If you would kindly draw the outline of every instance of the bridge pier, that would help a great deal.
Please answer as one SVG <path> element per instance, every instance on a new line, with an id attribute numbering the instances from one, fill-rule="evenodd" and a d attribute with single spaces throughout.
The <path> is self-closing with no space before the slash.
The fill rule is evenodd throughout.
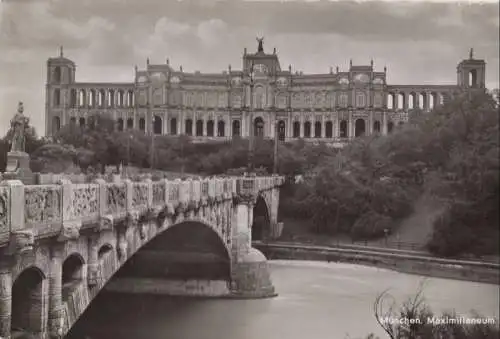
<path id="1" fill-rule="evenodd" d="M 5 262 L 0 262 L 0 338 L 10 338 L 11 334 L 11 321 L 12 297 L 12 293 L 11 289 L 13 281 L 12 280 L 12 273 L 7 265 L 5 265 Z"/>
<path id="2" fill-rule="evenodd" d="M 252 239 L 253 209 L 257 200 L 255 181 L 250 178 L 244 178 L 239 182 L 238 195 L 234 200 L 233 229 L 234 234 L 232 248 L 232 277 L 231 292 L 233 297 L 250 298 L 262 298 L 273 297 L 277 295 L 270 276 L 267 260 L 263 254 L 258 250 L 252 247 Z"/>
<path id="3" fill-rule="evenodd" d="M 50 258 L 49 289 L 49 303 L 48 322 L 49 338 L 61 338 L 64 332 L 64 319 L 62 299 L 62 283 L 63 247 L 61 244 L 57 244 L 51 248 Z"/>

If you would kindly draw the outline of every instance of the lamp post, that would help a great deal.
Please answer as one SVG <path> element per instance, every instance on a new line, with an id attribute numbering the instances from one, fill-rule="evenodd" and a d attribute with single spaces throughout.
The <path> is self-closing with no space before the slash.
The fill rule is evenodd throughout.
<path id="1" fill-rule="evenodd" d="M 276 115 L 275 124 L 275 135 L 274 146 L 273 165 L 273 172 L 274 174 L 278 174 L 278 150 L 279 144 L 278 146 L 279 140 L 279 134 L 280 124 L 277 116 Z"/>
<path id="2" fill-rule="evenodd" d="M 131 141 L 132 137 L 133 139 L 132 133 L 131 135 L 129 130 L 129 133 L 127 137 L 127 157 L 126 174 L 127 178 L 129 174 L 130 159 L 131 143 Z"/>
<path id="3" fill-rule="evenodd" d="M 250 89 L 250 95 L 249 118 L 249 136 L 248 151 L 248 155 L 247 174 L 249 174 L 254 171 L 253 170 L 253 158 L 254 154 L 253 145 L 253 132 L 254 134 L 253 127 L 253 97 L 254 77 L 253 70 L 254 66 L 252 61 L 252 63 L 250 69 L 250 85 L 249 83 Z"/>
<path id="4" fill-rule="evenodd" d="M 151 119 L 151 127 L 152 125 L 151 134 L 151 144 L 150 167 L 152 171 L 154 169 L 155 153 L 154 155 L 155 141 L 155 118 L 154 114 L 152 114 Z"/>

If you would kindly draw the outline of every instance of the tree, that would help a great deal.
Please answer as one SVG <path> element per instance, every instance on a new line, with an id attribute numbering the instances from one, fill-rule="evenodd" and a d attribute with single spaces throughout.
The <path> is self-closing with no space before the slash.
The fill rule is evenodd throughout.
<path id="1" fill-rule="evenodd" d="M 390 339 L 417 339 L 421 338 L 430 339 L 494 339 L 499 337 L 500 331 L 497 325 L 493 324 L 484 324 L 479 325 L 471 324 L 464 324 L 456 322 L 450 323 L 432 323 L 427 320 L 435 316 L 431 309 L 426 305 L 423 293 L 424 284 L 422 281 L 414 297 L 407 299 L 401 306 L 397 307 L 395 299 L 389 294 L 387 290 L 378 295 L 374 303 L 373 308 L 374 315 L 378 323 Z M 456 313 L 450 312 L 438 317 L 442 319 L 446 318 L 453 319 L 457 318 Z M 395 319 L 410 320 L 401 322 L 397 321 L 393 322 L 386 320 L 397 320 Z M 479 314 L 474 314 L 474 318 L 481 318 Z M 367 338 L 374 338 L 374 334 L 370 334 Z"/>

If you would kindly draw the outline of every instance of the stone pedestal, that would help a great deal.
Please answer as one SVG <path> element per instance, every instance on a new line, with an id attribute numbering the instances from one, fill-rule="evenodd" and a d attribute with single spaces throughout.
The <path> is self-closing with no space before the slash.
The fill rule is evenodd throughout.
<path id="1" fill-rule="evenodd" d="M 30 158 L 28 153 L 22 152 L 8 152 L 7 157 L 7 164 L 5 172 L 3 175 L 3 180 L 20 180 L 25 185 L 31 185 L 35 183 L 35 177 L 30 168 Z"/>
<path id="2" fill-rule="evenodd" d="M 268 298 L 277 296 L 277 294 L 271 280 L 267 260 L 263 254 L 258 250 L 251 247 L 246 255 L 233 264 L 232 269 L 232 280 L 231 297 L 236 298 L 252 299 L 261 298 Z"/>

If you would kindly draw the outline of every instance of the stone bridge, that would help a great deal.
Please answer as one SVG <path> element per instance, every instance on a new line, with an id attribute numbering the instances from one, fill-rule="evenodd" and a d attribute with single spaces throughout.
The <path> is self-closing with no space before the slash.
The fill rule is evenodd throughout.
<path id="1" fill-rule="evenodd" d="M 14 338 L 21 332 L 31 333 L 36 338 L 61 338 L 68 332 L 106 283 L 120 270 L 109 286 L 124 290 L 131 279 L 127 271 L 148 275 L 148 270 L 156 271 L 156 286 L 143 292 L 167 292 L 172 289 L 179 293 L 251 298 L 275 296 L 265 257 L 251 246 L 253 224 L 261 237 L 277 237 L 281 231 L 282 224 L 277 222 L 279 188 L 284 182 L 283 177 L 242 177 L 208 178 L 197 180 L 169 180 L 133 182 L 129 180 L 110 183 L 100 179 L 90 184 L 74 184 L 63 179 L 52 185 L 25 185 L 16 179 L 0 182 L 0 338 Z M 197 263 L 195 274 L 205 265 L 219 268 L 215 274 L 189 280 L 169 272 L 182 272 L 179 265 Z M 170 267 L 162 270 L 162 263 Z M 188 286 L 178 285 L 183 280 Z M 260 221 L 254 223 L 254 214 Z M 171 258 L 180 258 L 174 264 Z"/>

